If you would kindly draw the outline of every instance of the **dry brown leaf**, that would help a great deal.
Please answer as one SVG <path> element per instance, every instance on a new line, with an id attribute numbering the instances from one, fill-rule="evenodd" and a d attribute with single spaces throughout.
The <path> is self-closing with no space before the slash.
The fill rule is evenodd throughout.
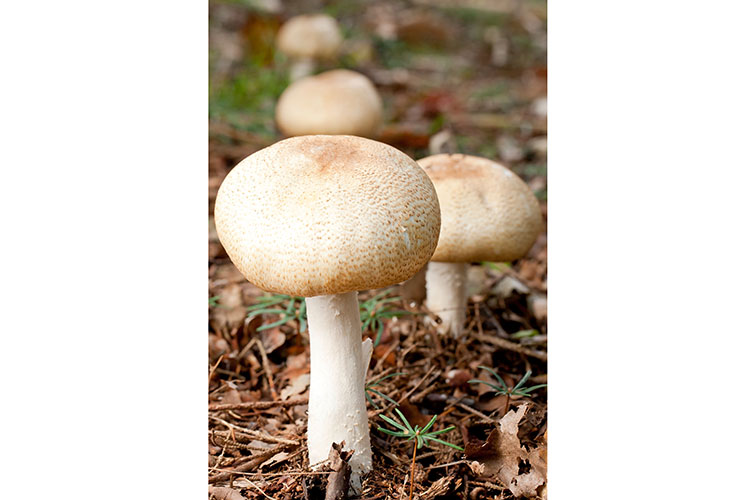
<path id="1" fill-rule="evenodd" d="M 225 487 L 217 487 L 209 486 L 209 499 L 220 500 L 245 500 L 243 496 L 238 491 L 231 488 Z"/>
<path id="2" fill-rule="evenodd" d="M 259 468 L 270 466 L 282 462 L 288 458 L 290 454 L 282 451 L 274 455 L 270 458 L 261 464 L 260 464 Z"/>
<path id="3" fill-rule="evenodd" d="M 485 443 L 478 447 L 471 443 L 467 444 L 465 454 L 467 458 L 474 461 L 470 463 L 470 467 L 474 473 L 480 476 L 489 478 L 496 477 L 506 485 L 516 497 L 535 496 L 537 488 L 546 482 L 546 462 L 544 458 L 545 450 L 540 447 L 529 451 L 521 445 L 518 435 L 519 423 L 528 409 L 528 404 L 523 404 L 517 410 L 508 412 L 500 421 L 499 428 L 493 429 Z M 527 460 L 531 467 L 529 471 L 519 475 L 519 465 L 521 460 Z"/>
<path id="4" fill-rule="evenodd" d="M 422 414 L 418 408 L 407 400 L 406 399 L 398 404 L 398 408 L 403 414 L 406 418 L 409 423 L 413 426 L 418 425 L 422 428 L 429 422 L 430 418 L 426 415 Z"/>
<path id="5" fill-rule="evenodd" d="M 285 333 L 281 332 L 279 327 L 269 329 L 261 331 L 261 341 L 266 352 L 268 354 L 272 352 L 280 347 L 285 343 L 286 339 Z"/>
<path id="6" fill-rule="evenodd" d="M 290 397 L 296 395 L 302 394 L 306 390 L 309 385 L 310 381 L 310 375 L 306 373 L 298 376 L 294 379 L 281 391 L 280 396 L 282 400 L 286 400 Z"/>
<path id="7" fill-rule="evenodd" d="M 218 307 L 211 308 L 210 312 L 211 318 L 211 323 L 215 332 L 233 332 L 240 328 L 243 324 L 247 313 L 242 300 L 242 293 L 240 285 L 232 283 L 224 287 L 218 299 Z"/>
<path id="8" fill-rule="evenodd" d="M 351 468 L 348 462 L 354 452 L 350 450 L 344 451 L 343 449 L 345 442 L 339 443 L 333 443 L 328 458 L 329 465 L 333 472 L 329 476 L 326 491 L 325 500 L 346 500 L 350 482 Z"/>

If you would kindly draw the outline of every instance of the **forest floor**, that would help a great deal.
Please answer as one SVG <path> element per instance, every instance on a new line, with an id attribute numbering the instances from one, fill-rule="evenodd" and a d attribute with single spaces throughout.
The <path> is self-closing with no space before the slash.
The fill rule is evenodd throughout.
<path id="1" fill-rule="evenodd" d="M 546 222 L 546 1 L 354 1 L 312 2 L 261 0 L 210 1 L 209 216 L 209 381 L 208 458 L 209 496 L 218 499 L 323 499 L 330 472 L 308 468 L 305 438 L 309 369 L 309 342 L 300 298 L 266 294 L 246 281 L 235 268 L 218 241 L 213 224 L 213 205 L 218 188 L 227 172 L 244 157 L 283 138 L 272 121 L 275 102 L 288 83 L 285 59 L 274 50 L 274 36 L 283 20 L 300 13 L 325 12 L 337 18 L 347 39 L 340 59 L 323 69 L 346 66 L 372 78 L 385 102 L 385 124 L 379 139 L 418 159 L 440 151 L 473 154 L 501 162 L 522 177 L 538 196 Z M 434 319 L 421 305 L 418 294 L 404 297 L 400 286 L 360 293 L 364 336 L 377 342 L 366 381 L 374 467 L 363 483 L 362 499 L 390 499 L 414 499 L 465 499 L 546 498 L 547 394 L 547 246 L 545 230 L 525 258 L 509 263 L 476 263 L 470 267 L 467 337 L 460 341 L 437 335 Z M 379 426 L 394 430 L 379 415 L 400 421 L 393 409 L 398 408 L 412 425 L 423 426 L 435 415 L 434 430 L 456 427 L 439 437 L 463 450 L 430 442 L 413 456 L 414 443 L 378 430 Z M 498 376 L 509 389 L 523 382 L 510 396 L 498 393 L 488 383 L 500 386 Z"/>

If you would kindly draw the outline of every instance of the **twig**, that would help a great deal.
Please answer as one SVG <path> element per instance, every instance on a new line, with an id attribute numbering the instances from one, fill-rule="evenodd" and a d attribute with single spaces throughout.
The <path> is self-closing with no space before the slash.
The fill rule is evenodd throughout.
<path id="1" fill-rule="evenodd" d="M 221 354 L 216 363 L 210 370 L 208 379 L 209 381 L 210 382 L 217 368 L 223 359 L 224 355 L 225 354 Z"/>
<path id="2" fill-rule="evenodd" d="M 270 449 L 265 452 L 261 453 L 254 457 L 249 461 L 238 466 L 230 472 L 223 472 L 214 476 L 209 477 L 209 483 L 213 483 L 225 480 L 229 478 L 234 474 L 247 471 L 257 467 L 269 458 L 278 453 L 287 449 L 291 445 L 285 444 L 281 444 Z"/>
<path id="3" fill-rule="evenodd" d="M 254 487 L 266 498 L 272 500 L 276 500 L 275 498 L 268 495 L 258 486 L 252 481 L 248 479 L 245 480 L 247 481 Z"/>
<path id="4" fill-rule="evenodd" d="M 283 401 L 267 401 L 249 402 L 218 404 L 210 404 L 208 408 L 211 411 L 235 410 L 240 409 L 248 409 L 259 410 L 280 407 L 284 408 L 308 404 L 308 397 L 302 397 Z"/>
<path id="5" fill-rule="evenodd" d="M 477 335 L 476 338 L 481 341 L 493 344 L 504 349 L 516 352 L 531 357 L 538 359 L 547 362 L 547 354 L 543 352 L 523 347 L 513 342 L 500 338 L 487 335 Z"/>
<path id="6" fill-rule="evenodd" d="M 403 396 L 399 399 L 397 403 L 399 403 L 407 399 L 427 378 L 433 371 L 436 367 L 435 365 L 431 365 L 427 372 L 414 387 L 410 390 Z"/>
<path id="7" fill-rule="evenodd" d="M 298 441 L 275 437 L 261 432 L 243 428 L 226 421 L 217 417 L 209 416 L 209 418 L 219 422 L 224 425 L 239 432 L 255 438 L 262 441 L 297 446 L 301 443 Z"/>
<path id="8" fill-rule="evenodd" d="M 459 402 L 457 406 L 468 412 L 473 414 L 478 417 L 483 421 L 487 423 L 495 424 L 496 422 L 490 418 L 478 411 L 464 404 Z"/>
<path id="9" fill-rule="evenodd" d="M 257 340 L 256 344 L 261 355 L 263 369 L 268 380 L 270 389 L 271 395 L 274 400 L 278 400 L 278 395 L 275 389 L 275 386 L 273 380 L 273 376 L 270 369 L 270 363 L 267 357 L 265 349 L 261 342 Z"/>
<path id="10" fill-rule="evenodd" d="M 466 460 L 460 460 L 448 463 L 429 466 L 424 468 L 424 470 L 430 470 L 439 468 L 443 468 L 455 465 L 466 464 L 470 462 Z"/>

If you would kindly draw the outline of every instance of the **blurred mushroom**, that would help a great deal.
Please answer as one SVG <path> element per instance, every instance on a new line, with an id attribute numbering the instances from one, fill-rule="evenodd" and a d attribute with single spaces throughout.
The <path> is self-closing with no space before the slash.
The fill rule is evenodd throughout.
<path id="1" fill-rule="evenodd" d="M 337 21 L 333 17 L 323 14 L 307 14 L 293 17 L 283 24 L 277 35 L 276 43 L 279 50 L 290 58 L 292 62 L 290 69 L 290 78 L 294 80 L 309 75 L 313 72 L 317 60 L 334 59 L 337 55 L 343 40 Z"/>
<path id="2" fill-rule="evenodd" d="M 479 261 L 505 262 L 520 258 L 531 248 L 543 226 L 541 211 L 535 196 L 521 178 L 505 167 L 490 160 L 474 156 L 440 154 L 427 157 L 418 161 L 433 182 L 439 198 L 442 222 L 438 246 L 427 268 L 426 279 L 426 306 L 443 320 L 437 329 L 441 333 L 449 333 L 455 338 L 463 337 L 466 312 L 466 287 L 467 263 Z"/>
<path id="3" fill-rule="evenodd" d="M 267 291 L 306 297 L 310 346 L 310 386 L 308 428 L 309 463 L 314 466 L 325 461 L 333 443 L 345 442 L 345 448 L 354 451 L 351 461 L 353 489 L 359 489 L 361 475 L 371 470 L 372 462 L 364 384 L 372 344 L 370 340 L 362 341 L 357 290 L 385 287 L 411 277 L 429 260 L 437 244 L 440 225 L 440 211 L 434 187 L 425 173 L 410 157 L 385 144 L 353 136 L 310 136 L 285 139 L 246 158 L 227 175 L 217 195 L 215 218 L 217 232 L 232 261 L 248 280 Z"/>
<path id="4" fill-rule="evenodd" d="M 303 78 L 291 84 L 280 96 L 276 109 L 276 122 L 280 130 L 288 136 L 310 135 L 314 134 L 353 135 L 367 137 L 375 137 L 382 122 L 382 101 L 373 83 L 366 76 L 350 70 L 338 69 Z"/>

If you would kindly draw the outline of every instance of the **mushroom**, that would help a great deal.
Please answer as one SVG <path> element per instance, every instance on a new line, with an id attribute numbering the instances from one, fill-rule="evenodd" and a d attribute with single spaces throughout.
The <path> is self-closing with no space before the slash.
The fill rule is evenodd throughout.
<path id="1" fill-rule="evenodd" d="M 319 134 L 344 135 L 354 135 L 374 138 L 382 121 L 382 101 L 373 83 L 361 73 L 343 69 L 338 69 L 303 78 L 293 83 L 282 93 L 277 104 L 275 117 L 279 129 L 288 136 Z"/>
<path id="2" fill-rule="evenodd" d="M 308 414 L 308 441 L 309 463 L 314 466 L 326 460 L 333 443 L 345 442 L 345 449 L 351 450 L 352 486 L 359 489 L 361 475 L 371 470 L 372 461 L 364 384 L 372 343 L 362 338 L 357 291 L 388 286 L 412 276 L 428 262 L 437 244 L 440 227 L 440 211 L 434 187 L 425 172 L 410 158 L 391 146 L 355 136 L 317 136 L 291 137 L 250 155 L 229 172 L 218 192 L 215 207 L 216 231 L 233 263 L 249 281 L 266 291 L 306 297 L 310 346 L 310 390 Z"/>
<path id="3" fill-rule="evenodd" d="M 442 222 L 438 246 L 426 270 L 426 306 L 442 320 L 438 328 L 440 333 L 449 333 L 455 338 L 463 337 L 466 312 L 466 280 L 468 263 L 479 261 L 510 261 L 520 258 L 531 248 L 542 229 L 543 222 L 539 203 L 531 190 L 522 179 L 501 164 L 484 158 L 460 154 L 437 154 L 418 160 L 434 184 L 440 201 Z"/>
<path id="4" fill-rule="evenodd" d="M 323 14 L 309 14 L 292 17 L 282 25 L 277 35 L 276 42 L 277 48 L 291 59 L 290 78 L 294 80 L 311 74 L 314 68 L 316 60 L 335 58 L 343 41 L 337 21 L 333 17 Z"/>

